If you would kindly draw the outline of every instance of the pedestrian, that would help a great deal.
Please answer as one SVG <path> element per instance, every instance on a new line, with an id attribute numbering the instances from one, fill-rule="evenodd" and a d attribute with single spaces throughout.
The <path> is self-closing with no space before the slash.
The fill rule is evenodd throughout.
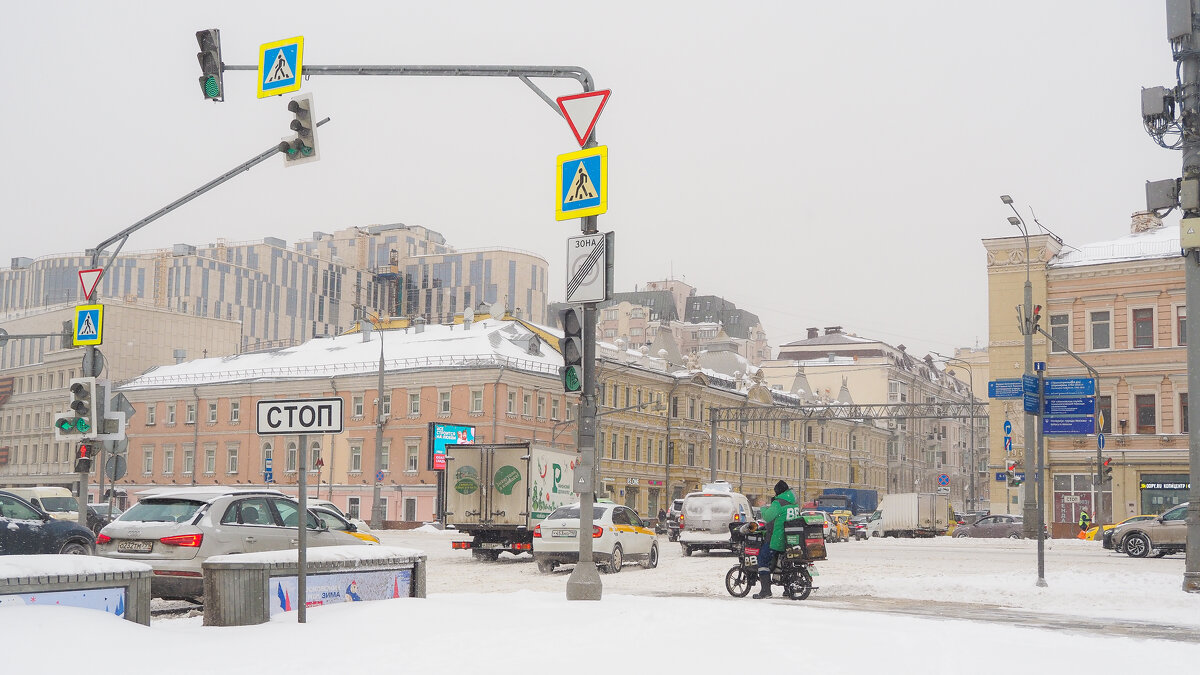
<path id="1" fill-rule="evenodd" d="M 1091 519 L 1086 510 L 1081 509 L 1078 524 L 1082 532 L 1086 532 L 1090 528 Z"/>
<path id="2" fill-rule="evenodd" d="M 785 521 L 797 519 L 800 515 L 800 509 L 797 505 L 796 498 L 785 481 L 779 480 L 774 487 L 775 497 L 761 509 L 760 517 L 766 524 L 764 543 L 759 549 L 758 566 L 760 592 L 751 596 L 756 599 L 768 598 L 772 596 L 771 589 L 771 567 L 773 556 L 786 550 L 786 536 L 784 530 Z M 785 596 L 789 594 L 785 590 Z"/>

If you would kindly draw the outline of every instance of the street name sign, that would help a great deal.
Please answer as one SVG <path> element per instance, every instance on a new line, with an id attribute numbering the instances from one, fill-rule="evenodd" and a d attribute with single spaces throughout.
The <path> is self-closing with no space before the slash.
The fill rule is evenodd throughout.
<path id="1" fill-rule="evenodd" d="M 1021 379 L 1010 379 L 996 380 L 988 382 L 988 397 L 1002 399 L 1016 399 L 1022 397 L 1022 386 Z"/>
<path id="2" fill-rule="evenodd" d="M 73 342 L 75 346 L 88 345 L 97 345 L 102 343 L 103 311 L 103 305 L 84 305 L 76 306 L 76 319 L 74 329 Z"/>
<path id="3" fill-rule="evenodd" d="M 557 159 L 556 184 L 556 220 L 565 220 L 603 214 L 607 211 L 607 186 L 608 150 L 607 146 L 597 146 L 575 152 L 559 155 Z"/>
<path id="4" fill-rule="evenodd" d="M 343 401 L 339 396 L 329 398 L 275 399 L 261 400 L 257 402 L 257 433 L 261 435 L 284 434 L 298 434 L 339 433 L 343 432 Z"/>
<path id="5" fill-rule="evenodd" d="M 559 108 L 567 122 L 580 147 L 585 146 L 607 101 L 611 94 L 611 90 L 606 89 L 559 97 L 556 101 Z"/>
<path id="6" fill-rule="evenodd" d="M 301 76 L 303 53 L 303 36 L 298 36 L 293 38 L 267 43 L 260 46 L 260 55 L 258 65 L 258 99 L 297 91 L 301 88 Z"/>

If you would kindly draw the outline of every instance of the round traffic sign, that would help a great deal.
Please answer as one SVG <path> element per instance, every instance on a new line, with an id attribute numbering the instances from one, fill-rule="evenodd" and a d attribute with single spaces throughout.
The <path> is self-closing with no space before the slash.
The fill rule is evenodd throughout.
<path id="1" fill-rule="evenodd" d="M 951 483 L 948 474 L 943 473 L 938 476 L 938 486 L 947 486 Z"/>
<path id="2" fill-rule="evenodd" d="M 1005 420 L 1003 426 L 1004 433 L 1007 435 L 1011 434 L 1012 429 L 1012 425 L 1009 420 Z"/>
<path id="3" fill-rule="evenodd" d="M 376 482 L 383 482 L 385 474 L 382 470 L 378 470 L 376 476 Z"/>

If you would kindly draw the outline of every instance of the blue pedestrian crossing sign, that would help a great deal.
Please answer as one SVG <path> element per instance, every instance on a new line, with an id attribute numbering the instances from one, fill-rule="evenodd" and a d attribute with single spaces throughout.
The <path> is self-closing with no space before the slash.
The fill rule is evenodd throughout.
<path id="1" fill-rule="evenodd" d="M 607 211 L 607 165 L 608 151 L 607 146 L 598 146 L 558 156 L 556 180 L 556 220 L 565 220 L 603 214 Z"/>
<path id="2" fill-rule="evenodd" d="M 103 312 L 103 305 L 82 305 L 76 307 L 76 317 L 73 341 L 75 346 L 96 345 L 101 344 L 102 340 Z"/>
<path id="3" fill-rule="evenodd" d="M 301 88 L 300 82 L 303 54 L 303 36 L 291 38 L 261 45 L 258 66 L 258 99 L 297 91 Z"/>

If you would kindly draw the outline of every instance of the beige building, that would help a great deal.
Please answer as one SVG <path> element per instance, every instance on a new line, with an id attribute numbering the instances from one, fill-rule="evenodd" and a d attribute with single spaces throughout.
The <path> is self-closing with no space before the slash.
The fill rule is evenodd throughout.
<path id="1" fill-rule="evenodd" d="M 1178 232 L 1148 213 L 1134 213 L 1129 235 L 1080 247 L 1067 247 L 1048 235 L 1030 236 L 1030 271 L 1035 304 L 1042 304 L 1042 327 L 1100 373 L 1095 407 L 1103 414 L 1104 456 L 1113 458 L 1113 482 L 1101 484 L 1099 519 L 1107 523 L 1140 513 L 1159 513 L 1185 500 L 1188 475 L 1186 320 L 1183 259 L 1179 255 Z M 1022 339 L 1011 307 L 1020 303 L 1025 274 L 1023 237 L 984 239 L 988 257 L 992 377 L 1017 378 L 1023 370 Z M 1073 436 L 1046 435 L 1047 518 L 1056 536 L 1071 535 L 1081 507 L 1093 515 L 1093 476 L 1096 470 L 1097 436 L 1093 434 Z M 1063 349 L 1039 335 L 1034 338 L 1035 360 L 1047 361 L 1046 377 L 1086 377 L 1090 374 Z M 993 406 L 993 430 L 999 430 L 1005 418 L 1011 421 L 1015 432 L 1024 427 L 1020 400 Z M 993 433 L 993 465 L 1003 464 L 1002 438 Z M 1016 459 L 1023 458 L 1022 444 L 1013 442 Z M 997 483 L 993 494 L 1005 490 Z"/>

